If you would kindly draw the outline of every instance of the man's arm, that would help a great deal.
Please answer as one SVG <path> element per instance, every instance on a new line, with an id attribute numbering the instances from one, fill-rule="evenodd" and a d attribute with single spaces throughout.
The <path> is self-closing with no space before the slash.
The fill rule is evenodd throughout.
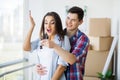
<path id="1" fill-rule="evenodd" d="M 65 50 L 56 44 L 55 45 L 55 42 L 53 47 L 56 53 L 64 59 L 62 60 L 64 60 L 70 64 L 72 65 L 73 64 L 76 62 L 76 56 L 75 56 L 71 53 L 69 51 Z"/>
<path id="2" fill-rule="evenodd" d="M 51 80 L 60 80 L 61 77 L 66 69 L 66 67 L 61 65 L 58 65 L 58 66 L 54 74 L 53 75 Z"/>
<path id="3" fill-rule="evenodd" d="M 42 40 L 41 43 L 41 44 L 50 48 L 53 48 L 57 54 L 63 58 L 63 60 L 64 60 L 68 63 L 72 65 L 73 64 L 76 62 L 76 56 L 75 56 L 71 53 L 69 51 L 65 50 L 61 47 L 52 41 L 45 39 L 46 40 Z"/>

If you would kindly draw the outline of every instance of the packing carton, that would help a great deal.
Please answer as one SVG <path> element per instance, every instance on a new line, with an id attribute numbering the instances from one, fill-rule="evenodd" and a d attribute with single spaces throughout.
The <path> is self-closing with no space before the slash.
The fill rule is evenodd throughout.
<path id="1" fill-rule="evenodd" d="M 100 79 L 96 77 L 91 77 L 85 76 L 84 75 L 83 80 L 100 80 Z"/>
<path id="2" fill-rule="evenodd" d="M 113 37 L 91 37 L 89 36 L 91 46 L 92 50 L 102 51 L 109 50 L 110 50 L 113 39 Z"/>
<path id="3" fill-rule="evenodd" d="M 92 36 L 103 36 L 101 37 L 111 36 L 111 20 L 108 18 L 90 18 L 89 25 L 89 35 Z"/>
<path id="4" fill-rule="evenodd" d="M 89 50 L 87 56 L 85 64 L 85 76 L 89 76 L 98 77 L 98 72 L 102 73 L 100 72 L 102 72 L 107 59 L 109 51 L 101 51 Z M 109 69 L 112 69 L 112 60 L 109 67 Z"/>

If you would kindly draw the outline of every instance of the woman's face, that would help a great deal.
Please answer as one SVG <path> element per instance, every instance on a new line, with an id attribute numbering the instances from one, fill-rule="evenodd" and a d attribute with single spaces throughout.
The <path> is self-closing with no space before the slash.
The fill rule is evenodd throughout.
<path id="1" fill-rule="evenodd" d="M 55 26 L 56 28 L 55 23 L 55 19 L 51 16 L 46 16 L 45 19 L 44 28 L 45 26 L 45 31 L 47 34 L 49 38 L 53 38 L 55 36 L 56 32 Z"/>

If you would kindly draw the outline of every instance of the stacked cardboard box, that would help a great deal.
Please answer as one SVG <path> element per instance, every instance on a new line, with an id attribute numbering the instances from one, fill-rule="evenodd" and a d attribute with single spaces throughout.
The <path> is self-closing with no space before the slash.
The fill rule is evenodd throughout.
<path id="1" fill-rule="evenodd" d="M 95 37 L 103 36 L 101 37 L 111 36 L 111 20 L 108 18 L 90 18 L 89 25 L 89 35 L 92 36 L 97 36 Z"/>
<path id="2" fill-rule="evenodd" d="M 97 74 L 98 72 L 102 72 L 103 69 L 108 55 L 109 51 L 101 51 L 89 50 L 88 53 L 85 66 L 85 76 L 92 76 L 97 77 L 98 75 Z M 110 64 L 109 68 L 112 68 L 112 64 Z"/>
<path id="3" fill-rule="evenodd" d="M 87 76 L 86 78 L 86 76 L 82 79 L 85 80 L 101 80 L 99 78 L 95 77 L 91 77 Z"/>
<path id="4" fill-rule="evenodd" d="M 111 50 L 110 49 L 113 38 L 111 37 L 99 37 L 101 36 L 97 37 L 89 36 L 91 47 L 92 50 L 103 51 Z"/>
<path id="5" fill-rule="evenodd" d="M 98 76 L 97 74 L 98 72 L 102 72 L 103 69 L 108 55 L 112 42 L 113 38 L 111 36 L 111 23 L 109 18 L 90 18 L 89 27 L 89 36 L 88 34 L 90 41 L 90 43 L 92 50 L 89 50 L 88 53 L 86 60 L 85 67 L 85 77 L 90 78 L 87 80 L 92 80 L 92 78 L 94 78 Z M 111 62 L 110 68 L 112 68 L 112 64 Z M 97 77 L 95 80 L 99 80 Z"/>
<path id="6" fill-rule="evenodd" d="M 111 22 L 109 18 L 91 18 L 89 24 L 89 33 L 90 43 L 92 47 L 93 50 L 102 51 L 109 50 L 112 42 L 113 37 L 112 39 L 111 34 Z"/>

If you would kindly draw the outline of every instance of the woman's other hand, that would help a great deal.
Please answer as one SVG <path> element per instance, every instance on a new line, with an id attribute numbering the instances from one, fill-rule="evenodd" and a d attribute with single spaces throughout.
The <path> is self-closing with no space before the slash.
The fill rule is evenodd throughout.
<path id="1" fill-rule="evenodd" d="M 50 39 L 43 39 L 41 42 L 42 45 L 50 48 L 54 48 L 55 44 L 54 41 L 48 40 Z"/>

